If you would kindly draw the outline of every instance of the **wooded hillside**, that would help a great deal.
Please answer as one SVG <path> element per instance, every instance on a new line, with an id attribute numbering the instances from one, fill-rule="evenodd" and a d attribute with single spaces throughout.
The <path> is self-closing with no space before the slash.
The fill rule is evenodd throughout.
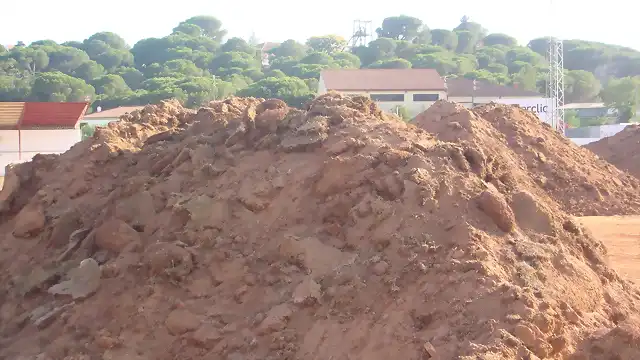
<path id="1" fill-rule="evenodd" d="M 82 101 L 87 98 L 104 109 L 125 105 L 139 105 L 174 97 L 184 101 L 187 106 L 197 106 L 204 102 L 232 94 L 270 98 L 280 98 L 292 105 L 299 105 L 314 95 L 320 70 L 331 68 L 435 68 L 443 75 L 463 76 L 543 92 L 548 69 L 545 57 L 549 38 L 532 39 L 528 44 L 519 44 L 512 36 L 489 32 L 484 26 L 464 17 L 455 29 L 431 29 L 419 19 L 403 15 L 386 18 L 376 30 L 378 37 L 367 46 L 348 49 L 346 39 L 333 35 L 313 36 L 303 44 L 290 39 L 271 50 L 271 68 L 266 70 L 261 67 L 259 42 L 255 39 L 227 38 L 222 22 L 212 16 L 196 16 L 181 22 L 166 37 L 142 39 L 131 47 L 117 33 L 101 32 L 81 41 L 71 41 L 59 44 L 49 40 L 36 41 L 28 45 L 20 43 L 8 50 L 0 46 L 0 101 Z M 566 102 L 603 101 L 630 115 L 634 110 L 640 82 L 640 52 L 629 48 L 581 40 L 565 41 Z"/>

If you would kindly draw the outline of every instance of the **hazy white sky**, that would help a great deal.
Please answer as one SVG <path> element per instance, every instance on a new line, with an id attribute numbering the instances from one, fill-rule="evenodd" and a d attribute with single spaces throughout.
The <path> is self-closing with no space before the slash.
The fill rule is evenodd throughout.
<path id="1" fill-rule="evenodd" d="M 29 43 L 36 40 L 49 39 L 59 42 L 84 39 L 96 32 L 111 31 L 123 36 L 131 46 L 141 38 L 166 36 L 181 21 L 195 15 L 212 15 L 220 19 L 230 35 L 248 38 L 253 31 L 261 41 L 281 41 L 291 38 L 302 41 L 313 35 L 338 34 L 348 38 L 352 31 L 353 19 L 372 20 L 375 29 L 385 17 L 404 14 L 420 18 L 431 28 L 452 28 L 458 25 L 460 18 L 465 14 L 492 32 L 501 32 L 515 37 L 524 45 L 532 38 L 550 35 L 568 39 L 580 39 L 612 43 L 640 49 L 640 37 L 631 29 L 636 19 L 636 12 L 630 0 L 609 0 L 604 3 L 590 3 L 579 0 L 553 0 L 557 15 L 555 19 L 550 18 L 551 0 L 525 2 L 504 0 L 477 0 L 433 1 L 421 0 L 387 1 L 376 0 L 362 1 L 334 0 L 308 1 L 281 0 L 263 1 L 252 0 L 236 1 L 204 0 L 155 1 L 147 0 L 113 0 L 98 2 L 74 0 L 49 0 L 3 1 L 0 17 L 0 44 L 14 44 L 18 41 Z"/>

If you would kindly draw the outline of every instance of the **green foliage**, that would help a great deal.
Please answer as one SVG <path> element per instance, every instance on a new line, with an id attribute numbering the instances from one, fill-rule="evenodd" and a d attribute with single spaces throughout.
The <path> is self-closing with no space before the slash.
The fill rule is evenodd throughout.
<path id="1" fill-rule="evenodd" d="M 90 85 L 81 79 L 75 78 L 58 71 L 53 72 L 39 73 L 35 75 L 28 100 L 45 102 L 49 101 L 62 102 L 79 102 L 84 101 L 87 97 L 91 99 L 95 97 L 95 89 Z"/>
<path id="2" fill-rule="evenodd" d="M 408 69 L 412 67 L 412 63 L 407 60 L 399 58 L 394 58 L 392 59 L 384 60 L 380 60 L 370 65 L 369 64 L 369 68 L 380 69 Z"/>
<path id="3" fill-rule="evenodd" d="M 295 59 L 299 59 L 305 56 L 307 50 L 304 45 L 298 43 L 294 40 L 289 39 L 280 44 L 279 46 L 271 50 L 270 53 L 276 57 L 287 57 Z"/>
<path id="4" fill-rule="evenodd" d="M 398 40 L 404 40 L 413 41 L 418 35 L 422 29 L 423 23 L 420 19 L 404 15 L 389 17 L 384 19 L 381 27 L 375 30 L 380 38 L 388 38 Z"/>
<path id="5" fill-rule="evenodd" d="M 96 126 L 91 124 L 86 123 L 82 123 L 81 125 L 80 123 L 81 136 L 82 140 L 92 137 L 95 132 Z"/>
<path id="6" fill-rule="evenodd" d="M 640 100 L 639 94 L 640 90 L 640 77 L 627 77 L 620 79 L 612 79 L 601 92 L 601 96 L 606 105 L 616 109 L 618 112 L 618 118 L 619 122 L 626 122 L 633 117 L 636 112 L 637 105 Z"/>
<path id="7" fill-rule="evenodd" d="M 183 33 L 190 36 L 201 37 L 207 37 L 218 43 L 220 43 L 222 39 L 226 34 L 226 30 L 223 30 L 221 21 L 214 17 L 210 16 L 194 16 L 182 22 L 174 29 L 174 33 L 182 32 Z"/>
<path id="8" fill-rule="evenodd" d="M 0 101 L 82 101 L 87 98 L 106 109 L 117 106 L 145 104 L 174 97 L 193 107 L 234 94 L 283 99 L 292 105 L 300 106 L 316 92 L 321 71 L 328 69 L 378 68 L 382 69 L 433 68 L 443 75 L 467 78 L 543 92 L 548 72 L 545 58 L 551 37 L 532 39 L 526 46 L 519 46 L 515 39 L 507 34 L 487 33 L 484 27 L 465 16 L 454 29 L 431 29 L 418 18 L 406 15 L 387 17 L 376 30 L 378 38 L 367 45 L 348 49 L 344 38 L 336 35 L 311 36 L 304 44 L 290 39 L 269 51 L 270 67 L 263 67 L 261 61 L 261 46 L 254 33 L 248 40 L 236 37 L 225 39 L 226 32 L 221 21 L 211 16 L 194 16 L 180 23 L 166 36 L 143 39 L 130 46 L 117 33 L 99 32 L 86 39 L 59 44 L 51 40 L 39 40 L 28 45 L 21 43 L 10 49 L 0 47 Z M 580 40 L 565 41 L 566 97 L 568 102 L 603 102 L 618 110 L 619 121 L 632 120 L 640 97 L 640 52 L 624 47 Z"/>
<path id="9" fill-rule="evenodd" d="M 565 113 L 564 117 L 565 121 L 571 129 L 572 128 L 576 128 L 581 127 L 581 122 L 579 118 L 576 110 L 566 110 Z"/>
<path id="10" fill-rule="evenodd" d="M 308 39 L 306 44 L 312 51 L 319 52 L 324 52 L 330 54 L 338 52 L 343 51 L 347 44 L 347 41 L 342 37 L 335 35 L 327 35 L 323 36 L 314 36 Z"/>
<path id="11" fill-rule="evenodd" d="M 513 47 L 517 46 L 517 40 L 509 35 L 504 34 L 494 33 L 495 34 L 490 34 L 485 37 L 482 41 L 484 46 L 488 46 L 501 45 L 509 47 Z"/>
<path id="12" fill-rule="evenodd" d="M 394 113 L 402 119 L 407 122 L 411 120 L 411 116 L 409 111 L 405 106 L 399 105 L 393 108 L 392 112 Z"/>
<path id="13" fill-rule="evenodd" d="M 257 82 L 238 92 L 240 96 L 263 98 L 276 98 L 281 99 L 291 106 L 301 107 L 307 101 L 313 97 L 313 93 L 304 81 L 298 78 L 292 77 L 286 77 L 282 78 L 266 78 Z"/>

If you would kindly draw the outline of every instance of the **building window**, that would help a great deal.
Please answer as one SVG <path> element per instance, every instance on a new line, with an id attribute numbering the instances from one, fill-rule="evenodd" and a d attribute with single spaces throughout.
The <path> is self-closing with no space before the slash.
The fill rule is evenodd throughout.
<path id="1" fill-rule="evenodd" d="M 413 94 L 413 101 L 416 102 L 430 102 L 439 100 L 439 94 Z"/>
<path id="2" fill-rule="evenodd" d="M 404 102 L 405 98 L 404 94 L 371 94 L 370 96 L 373 101 L 386 102 Z"/>

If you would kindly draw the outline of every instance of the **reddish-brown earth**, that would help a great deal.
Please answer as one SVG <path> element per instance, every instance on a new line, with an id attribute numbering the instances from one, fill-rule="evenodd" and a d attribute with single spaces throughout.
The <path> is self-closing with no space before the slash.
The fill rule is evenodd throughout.
<path id="1" fill-rule="evenodd" d="M 558 202 L 565 211 L 571 214 L 583 216 L 604 215 L 640 214 L 640 181 L 597 157 L 591 152 L 576 145 L 541 121 L 532 113 L 513 106 L 489 104 L 470 110 L 458 104 L 440 101 L 415 119 L 416 125 L 436 135 L 439 140 L 456 142 L 464 149 L 458 157 L 464 168 L 464 157 L 473 160 L 472 171 L 500 188 L 502 192 L 509 192 L 515 189 L 526 188 L 538 197 L 542 197 Z"/>
<path id="2" fill-rule="evenodd" d="M 603 138 L 595 142 L 586 145 L 585 148 L 589 149 L 601 158 L 611 163 L 620 169 L 628 172 L 640 179 L 640 125 L 634 124 L 627 126 L 620 132 L 612 136 Z"/>
<path id="3" fill-rule="evenodd" d="M 193 112 L 171 102 L 149 107 L 107 127 L 61 156 L 43 155 L 9 169 L 0 199 L 2 241 L 0 255 L 0 359 L 134 359 L 138 360 L 211 359 L 239 360 L 326 359 L 597 359 L 636 351 L 638 290 L 607 265 L 604 248 L 566 212 L 584 212 L 584 198 L 576 199 L 576 210 L 569 210 L 571 191 L 554 201 L 559 190 L 543 190 L 509 147 L 439 140 L 425 131 L 384 114 L 366 98 L 326 94 L 310 102 L 304 111 L 289 109 L 282 101 L 232 98 Z M 595 209 L 634 209 L 632 194 L 607 206 L 592 199 Z M 542 139 L 555 139 L 551 130 L 543 128 Z M 463 120 L 443 128 L 467 127 Z"/>

